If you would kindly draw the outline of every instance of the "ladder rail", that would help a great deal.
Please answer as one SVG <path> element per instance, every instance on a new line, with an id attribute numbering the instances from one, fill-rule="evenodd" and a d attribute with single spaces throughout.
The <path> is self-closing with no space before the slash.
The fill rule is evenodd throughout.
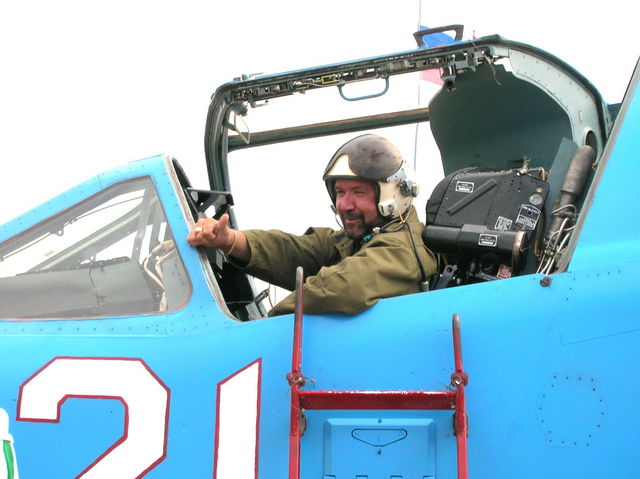
<path id="1" fill-rule="evenodd" d="M 468 382 L 468 376 L 463 367 L 460 319 L 458 313 L 452 316 L 452 329 L 454 360 L 454 371 L 451 375 L 451 390 L 433 391 L 364 391 L 352 390 L 336 391 L 300 390 L 307 383 L 302 373 L 303 284 L 304 280 L 302 268 L 298 266 L 296 273 L 295 310 L 293 332 L 292 371 L 286 375 L 291 391 L 290 437 L 289 444 L 289 479 L 300 479 L 301 437 L 304 432 L 304 410 L 454 410 L 454 434 L 456 438 L 458 479 L 468 479 L 468 453 L 467 448 L 468 426 L 464 389 Z"/>
<path id="2" fill-rule="evenodd" d="M 290 435 L 289 442 L 289 479 L 299 479 L 300 475 L 300 440 L 302 433 L 302 415 L 303 413 L 300 401 L 300 389 L 306 382 L 301 372 L 302 354 L 302 344 L 303 290 L 304 277 L 302 267 L 297 267 L 296 274 L 295 304 L 293 336 L 292 370 L 286 377 L 291 389 Z"/>
<path id="3" fill-rule="evenodd" d="M 462 353 L 461 330 L 459 314 L 454 314 L 452 318 L 452 329 L 455 371 L 451 377 L 451 385 L 456 388 L 455 395 L 454 432 L 456 438 L 458 479 L 466 479 L 468 476 L 468 453 L 467 448 L 468 426 L 468 418 L 466 410 L 465 392 L 464 388 L 468 383 L 468 374 L 464 372 Z"/>

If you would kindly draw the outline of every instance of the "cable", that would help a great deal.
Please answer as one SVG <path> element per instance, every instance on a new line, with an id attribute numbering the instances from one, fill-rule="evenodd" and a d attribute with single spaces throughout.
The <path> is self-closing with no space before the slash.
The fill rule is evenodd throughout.
<path id="1" fill-rule="evenodd" d="M 414 254 L 420 270 L 422 280 L 420 286 L 423 291 L 428 291 L 428 280 L 424 266 L 419 256 L 415 242 L 413 237 L 413 233 L 410 224 L 405 222 L 404 224 L 406 225 L 409 233 L 409 236 Z"/>

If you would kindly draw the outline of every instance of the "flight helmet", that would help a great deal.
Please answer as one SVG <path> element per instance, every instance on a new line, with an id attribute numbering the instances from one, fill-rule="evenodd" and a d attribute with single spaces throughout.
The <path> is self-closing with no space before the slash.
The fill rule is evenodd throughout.
<path id="1" fill-rule="evenodd" d="M 339 179 L 358 179 L 370 181 L 375 185 L 377 193 L 377 206 L 379 214 L 386 219 L 394 219 L 406 214 L 412 204 L 412 200 L 418 193 L 418 185 L 408 177 L 408 166 L 395 146 L 385 138 L 372 134 L 367 134 L 351 139 L 338 149 L 329 162 L 323 175 L 326 186 L 334 207 L 336 203 L 335 182 Z"/>

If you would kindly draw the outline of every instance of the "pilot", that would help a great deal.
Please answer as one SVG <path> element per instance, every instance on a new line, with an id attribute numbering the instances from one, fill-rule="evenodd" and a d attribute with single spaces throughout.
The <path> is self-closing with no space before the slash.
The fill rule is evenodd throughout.
<path id="1" fill-rule="evenodd" d="M 333 313 L 337 312 L 354 315 L 369 308 L 382 298 L 425 291 L 427 278 L 436 272 L 436 258 L 424 245 L 421 239 L 423 227 L 411 202 L 417 194 L 417 186 L 408 176 L 406 163 L 397 149 L 387 140 L 376 135 L 368 134 L 352 139 L 339 148 L 326 167 L 323 177 L 335 211 L 342 224 L 342 229 L 335 231 L 329 228 L 309 228 L 304 235 L 298 236 L 275 230 L 234 230 L 229 227 L 227 214 L 219 219 L 200 219 L 187 237 L 188 244 L 219 249 L 237 266 L 255 277 L 289 290 L 295 289 L 295 269 L 302 265 L 306 278 L 303 288 L 304 312 L 312 314 Z M 294 312 L 294 296 L 293 292 L 269 310 L 269 315 L 274 316 Z"/>

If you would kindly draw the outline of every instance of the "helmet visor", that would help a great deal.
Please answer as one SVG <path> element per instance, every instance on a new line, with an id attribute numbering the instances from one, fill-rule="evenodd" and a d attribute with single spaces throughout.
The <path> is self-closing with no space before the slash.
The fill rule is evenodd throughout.
<path id="1" fill-rule="evenodd" d="M 349 168 L 355 176 L 365 180 L 386 182 L 401 168 L 403 160 L 399 151 L 387 140 L 375 135 L 368 134 L 352 139 L 341 147 L 334 155 L 325 170 L 323 177 L 326 181 L 329 176 L 333 176 L 332 171 L 337 162 L 346 158 Z"/>

